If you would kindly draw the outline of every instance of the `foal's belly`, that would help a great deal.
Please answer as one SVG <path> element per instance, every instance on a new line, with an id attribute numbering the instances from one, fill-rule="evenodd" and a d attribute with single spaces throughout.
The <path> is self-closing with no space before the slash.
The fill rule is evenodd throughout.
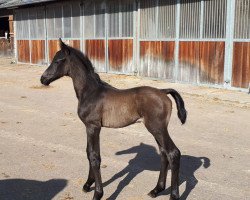
<path id="1" fill-rule="evenodd" d="M 112 128 L 119 128 L 127 126 L 134 123 L 135 122 L 140 118 L 139 114 L 137 112 L 136 105 L 135 107 L 134 102 L 128 101 L 115 101 L 111 102 L 110 102 L 104 105 L 103 110 L 102 122 L 102 126 Z"/>

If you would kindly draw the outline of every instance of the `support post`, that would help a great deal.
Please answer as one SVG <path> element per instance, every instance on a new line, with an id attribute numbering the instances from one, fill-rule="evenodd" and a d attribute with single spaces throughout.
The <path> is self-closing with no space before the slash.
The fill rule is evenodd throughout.
<path id="1" fill-rule="evenodd" d="M 174 52 L 175 58 L 175 66 L 174 75 L 173 79 L 175 80 L 176 83 L 178 81 L 178 77 L 179 63 L 179 40 L 180 24 L 180 2 L 181 4 L 180 0 L 177 0 L 176 3 L 177 3 L 176 20 L 176 30 L 175 47 L 175 54 Z"/>
<path id="2" fill-rule="evenodd" d="M 231 87 L 232 78 L 232 74 L 233 56 L 234 35 L 235 11 L 235 0 L 230 0 L 232 1 L 228 1 L 227 8 L 227 14 L 226 33 L 226 39 L 225 50 L 225 54 L 224 75 L 224 87 L 227 88 Z"/>

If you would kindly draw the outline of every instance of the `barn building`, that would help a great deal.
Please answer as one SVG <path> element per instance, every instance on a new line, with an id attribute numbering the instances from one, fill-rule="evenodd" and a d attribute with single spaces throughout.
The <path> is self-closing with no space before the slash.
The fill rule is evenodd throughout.
<path id="1" fill-rule="evenodd" d="M 98 72 L 118 73 L 165 79 L 174 82 L 181 82 L 225 88 L 238 88 L 248 91 L 250 79 L 250 0 L 114 0 L 73 0 L 67 1 L 39 0 L 10 0 L 0 5 L 0 8 L 12 9 L 14 13 L 15 53 L 18 62 L 47 65 L 52 59 L 58 48 L 58 38 L 61 38 L 70 45 L 81 50 L 89 56 Z"/>

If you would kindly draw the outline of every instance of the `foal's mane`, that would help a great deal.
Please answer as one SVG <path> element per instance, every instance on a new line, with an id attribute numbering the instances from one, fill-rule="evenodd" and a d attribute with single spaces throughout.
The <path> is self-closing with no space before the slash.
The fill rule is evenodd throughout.
<path id="1" fill-rule="evenodd" d="M 112 87 L 111 85 L 102 80 L 101 79 L 99 75 L 95 72 L 95 68 L 94 68 L 92 63 L 88 57 L 88 56 L 84 54 L 80 51 L 72 47 L 68 46 L 67 46 L 70 50 L 70 52 L 77 56 L 81 61 L 84 64 L 81 66 L 79 66 L 83 68 L 84 66 L 88 73 L 88 76 L 90 76 L 95 80 L 99 83 L 98 84 L 110 87 Z"/>

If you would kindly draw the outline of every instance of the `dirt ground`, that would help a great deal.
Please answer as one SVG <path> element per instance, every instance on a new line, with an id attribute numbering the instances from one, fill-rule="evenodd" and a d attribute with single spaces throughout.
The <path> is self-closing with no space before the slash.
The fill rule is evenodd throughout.
<path id="1" fill-rule="evenodd" d="M 41 86 L 39 79 L 45 67 L 25 65 L 10 64 L 11 60 L 1 58 L 0 63 L 0 200 L 48 200 L 52 199 L 65 200 L 92 199 L 93 191 L 85 195 L 81 190 L 83 184 L 87 178 L 88 164 L 85 152 L 86 144 L 86 135 L 85 128 L 76 113 L 77 103 L 71 80 L 67 78 L 60 79 L 48 87 Z M 162 88 L 172 87 L 181 92 L 188 111 L 188 119 L 186 125 L 181 125 L 177 117 L 176 109 L 174 106 L 169 129 L 170 134 L 173 140 L 182 152 L 180 186 L 181 199 L 198 200 L 245 200 L 250 198 L 250 95 L 241 92 L 179 84 L 127 76 L 102 74 L 101 77 L 106 81 L 119 88 L 127 88 L 142 85 L 147 85 Z M 139 200 L 146 200 L 151 198 L 146 195 L 155 186 L 159 173 L 159 159 L 157 147 L 153 138 L 146 130 L 141 122 L 139 122 L 131 126 L 121 129 L 102 129 L 101 137 L 102 173 L 104 185 L 104 199 Z M 168 173 L 167 188 L 157 199 L 169 199 L 169 183 L 171 172 Z"/>

